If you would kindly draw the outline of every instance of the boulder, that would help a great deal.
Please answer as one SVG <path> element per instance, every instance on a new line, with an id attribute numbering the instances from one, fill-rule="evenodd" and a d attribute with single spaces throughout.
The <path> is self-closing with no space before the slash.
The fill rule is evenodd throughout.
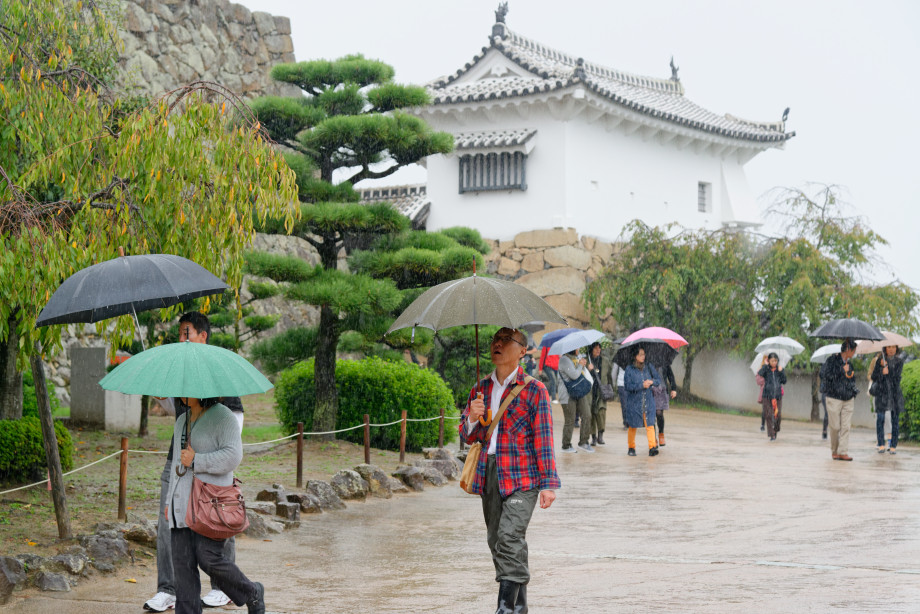
<path id="1" fill-rule="evenodd" d="M 394 494 L 405 493 L 409 492 L 409 490 L 405 484 L 401 480 L 394 477 L 389 477 L 389 485 L 391 490 Z"/>
<path id="2" fill-rule="evenodd" d="M 453 460 L 454 458 L 451 451 L 445 448 L 424 448 L 422 451 L 424 458 L 430 460 Z"/>
<path id="3" fill-rule="evenodd" d="M 0 606 L 8 603 L 14 590 L 19 590 L 25 585 L 26 579 L 25 569 L 21 561 L 15 558 L 4 556 L 0 556 Z"/>
<path id="4" fill-rule="evenodd" d="M 321 503 L 318 497 L 309 493 L 289 493 L 287 496 L 289 502 L 295 502 L 299 504 L 301 512 L 311 514 L 318 513 L 322 513 Z"/>
<path id="5" fill-rule="evenodd" d="M 94 535 L 84 536 L 80 538 L 80 543 L 86 549 L 88 557 L 95 563 L 112 564 L 128 558 L 128 545 L 124 538 L 113 531 L 104 531 Z"/>
<path id="6" fill-rule="evenodd" d="M 612 244 L 602 241 L 597 241 L 593 247 L 592 252 L 595 255 L 599 257 L 604 264 L 608 263 L 614 251 L 614 247 Z"/>
<path id="7" fill-rule="evenodd" d="M 268 501 L 276 503 L 286 501 L 284 488 L 279 484 L 273 484 L 272 488 L 261 490 L 256 497 L 256 501 Z"/>
<path id="8" fill-rule="evenodd" d="M 157 544 L 157 529 L 155 524 L 150 521 L 144 520 L 141 522 L 137 522 L 130 524 L 123 534 L 127 540 L 149 547 L 156 548 Z"/>
<path id="9" fill-rule="evenodd" d="M 367 494 L 369 487 L 367 482 L 357 472 L 350 470 L 340 470 L 335 474 L 331 480 L 331 484 L 334 489 L 340 498 L 346 500 L 358 499 L 362 500 L 366 499 Z"/>
<path id="10" fill-rule="evenodd" d="M 403 483 L 405 486 L 414 491 L 419 492 L 424 490 L 424 475 L 420 468 L 412 466 L 400 466 L 392 475 Z"/>
<path id="11" fill-rule="evenodd" d="M 23 566 L 26 573 L 37 571 L 42 569 L 46 561 L 43 557 L 33 554 L 20 554 L 15 556 L 15 559 L 19 561 Z"/>
<path id="12" fill-rule="evenodd" d="M 525 255 L 521 263 L 521 269 L 527 272 L 534 272 L 543 270 L 545 261 L 542 252 L 533 252 Z"/>
<path id="13" fill-rule="evenodd" d="M 553 229 L 549 230 L 537 230 L 522 232 L 515 236 L 514 241 L 515 246 L 522 248 L 547 248 L 565 245 L 572 245 L 576 243 L 578 239 L 577 232 L 573 229 Z"/>
<path id="14" fill-rule="evenodd" d="M 545 301 L 569 320 L 573 319 L 585 323 L 589 322 L 590 318 L 584 308 L 579 296 L 571 293 L 565 293 L 562 294 L 543 297 Z"/>
<path id="15" fill-rule="evenodd" d="M 441 471 L 433 467 L 427 466 L 429 467 L 420 467 L 425 480 L 435 486 L 442 486 L 446 484 L 448 480 Z"/>
<path id="16" fill-rule="evenodd" d="M 247 503 L 246 506 L 247 511 L 252 511 L 259 514 L 266 515 L 271 515 L 275 513 L 275 504 L 271 502 L 263 502 L 257 502 Z M 288 495 L 288 500 L 290 501 L 291 495 Z"/>
<path id="17" fill-rule="evenodd" d="M 299 519 L 297 520 L 279 519 L 281 518 L 274 520 L 283 526 L 283 530 L 286 531 L 292 529 L 300 528 L 301 522 Z"/>
<path id="18" fill-rule="evenodd" d="M 298 521 L 300 517 L 300 504 L 297 502 L 279 502 L 275 504 L 276 510 L 276 515 L 282 518 L 293 521 Z"/>
<path id="19" fill-rule="evenodd" d="M 245 535 L 255 538 L 263 538 L 270 534 L 276 534 L 280 533 L 284 530 L 284 526 L 279 522 L 272 520 L 268 517 L 247 510 L 247 517 L 249 520 L 249 526 L 244 532 Z"/>
<path id="20" fill-rule="evenodd" d="M 567 245 L 545 250 L 543 256 L 546 263 L 553 267 L 571 267 L 583 271 L 588 269 L 591 266 L 592 256 L 590 252 L 570 245 Z"/>
<path id="21" fill-rule="evenodd" d="M 389 499 L 392 495 L 392 491 L 389 485 L 389 477 L 379 466 L 368 464 L 361 464 L 354 468 L 368 484 L 370 493 L 376 497 Z"/>
<path id="22" fill-rule="evenodd" d="M 498 275 L 512 277 L 519 271 L 521 267 L 520 263 L 509 258 L 504 257 L 499 261 L 497 271 Z"/>
<path id="23" fill-rule="evenodd" d="M 61 574 L 51 572 L 41 571 L 34 577 L 33 581 L 36 587 L 43 591 L 69 592 L 71 588 L 67 578 Z"/>
<path id="24" fill-rule="evenodd" d="M 429 467 L 439 471 L 446 480 L 459 480 L 462 467 L 454 458 L 449 459 L 427 460 L 416 460 L 414 463 L 415 466 L 423 469 Z"/>
<path id="25" fill-rule="evenodd" d="M 64 554 L 60 554 L 49 558 L 44 566 L 47 571 L 56 572 L 64 572 L 76 575 L 83 573 L 88 562 L 87 557 L 82 555 Z"/>
<path id="26" fill-rule="evenodd" d="M 345 509 L 346 505 L 337 494 L 335 490 L 329 483 L 318 480 L 311 480 L 307 482 L 305 490 L 316 498 L 319 506 L 322 510 L 337 509 Z"/>
<path id="27" fill-rule="evenodd" d="M 516 282 L 542 297 L 559 294 L 568 293 L 581 296 L 585 288 L 583 272 L 571 267 L 558 267 L 527 274 L 519 278 Z"/>
<path id="28" fill-rule="evenodd" d="M 581 243 L 587 251 L 592 251 L 596 242 L 596 238 L 589 236 L 582 236 Z"/>

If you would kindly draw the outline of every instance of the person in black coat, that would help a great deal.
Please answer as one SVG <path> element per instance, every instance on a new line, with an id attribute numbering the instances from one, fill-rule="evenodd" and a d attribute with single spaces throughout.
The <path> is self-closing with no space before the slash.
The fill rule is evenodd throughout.
<path id="1" fill-rule="evenodd" d="M 877 418 L 877 440 L 879 453 L 885 453 L 885 436 L 884 427 L 886 410 L 891 412 L 891 443 L 888 451 L 892 454 L 896 454 L 899 434 L 899 414 L 904 405 L 904 400 L 901 388 L 901 381 L 903 362 L 898 356 L 899 347 L 895 346 L 886 346 L 880 354 L 871 375 L 871 379 L 874 384 L 875 407 Z"/>
<path id="2" fill-rule="evenodd" d="M 775 441 L 780 428 L 781 418 L 783 387 L 787 380 L 786 376 L 775 352 L 771 352 L 768 356 L 768 363 L 762 366 L 758 374 L 764 381 L 762 400 L 762 409 L 766 424 L 768 435 L 771 441 Z"/>
<path id="3" fill-rule="evenodd" d="M 658 445 L 662 447 L 666 445 L 664 431 L 665 422 L 664 413 L 669 407 L 670 400 L 676 398 L 677 392 L 676 380 L 671 366 L 668 364 L 663 367 L 659 366 L 657 368 L 662 381 L 660 386 L 653 387 L 653 393 L 656 405 L 656 418 L 658 429 Z"/>

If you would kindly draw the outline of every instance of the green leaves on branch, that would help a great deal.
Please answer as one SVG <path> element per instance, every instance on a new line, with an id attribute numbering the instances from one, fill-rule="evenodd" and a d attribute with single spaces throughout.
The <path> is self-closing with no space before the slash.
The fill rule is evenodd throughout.
<path id="1" fill-rule="evenodd" d="M 368 92 L 367 98 L 377 112 L 385 112 L 408 107 L 418 107 L 426 105 L 430 102 L 430 97 L 424 87 L 409 86 L 387 83 L 373 89 Z"/>
<path id="2" fill-rule="evenodd" d="M 308 100 L 286 97 L 263 97 L 252 102 L 251 106 L 262 124 L 275 139 L 287 143 L 296 142 L 296 136 L 304 130 L 313 126 L 326 116 L 323 110 L 311 105 Z"/>
<path id="3" fill-rule="evenodd" d="M 245 255 L 245 265 L 244 269 L 247 274 L 263 277 L 267 277 L 277 282 L 285 282 L 294 283 L 303 281 L 313 278 L 317 272 L 317 268 L 300 259 L 282 255 L 272 254 L 264 252 L 248 251 Z M 280 288 L 275 294 L 281 293 Z"/>
<path id="4" fill-rule="evenodd" d="M 395 73 L 392 67 L 380 61 L 365 59 L 360 53 L 343 57 L 334 61 L 321 60 L 275 65 L 270 72 L 271 76 L 274 80 L 294 84 L 310 94 L 317 94 L 327 89 L 333 89 L 341 84 L 355 84 L 361 87 L 390 81 Z"/>
<path id="5" fill-rule="evenodd" d="M 309 280 L 297 284 L 288 289 L 285 294 L 287 298 L 298 300 L 311 304 L 329 306 L 336 312 L 352 314 L 377 314 L 392 311 L 401 303 L 401 296 L 399 292 L 389 280 L 377 280 L 361 275 L 355 275 L 335 270 L 317 269 L 315 276 Z"/>

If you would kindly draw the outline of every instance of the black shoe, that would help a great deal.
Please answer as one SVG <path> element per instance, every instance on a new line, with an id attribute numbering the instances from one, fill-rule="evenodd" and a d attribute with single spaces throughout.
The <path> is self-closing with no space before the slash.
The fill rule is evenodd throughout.
<path id="1" fill-rule="evenodd" d="M 605 445 L 605 440 L 604 442 L 603 435 L 604 431 L 602 430 L 600 431 L 599 431 L 597 435 L 596 442 L 599 445 Z"/>
<path id="2" fill-rule="evenodd" d="M 513 610 L 514 614 L 528 614 L 528 608 L 526 598 L 526 584 L 521 584 L 519 588 L 516 602 Z"/>
<path id="3" fill-rule="evenodd" d="M 257 582 L 255 583 L 256 591 L 247 603 L 246 603 L 248 614 L 265 614 L 264 591 L 264 587 L 261 583 Z"/>
<path id="4" fill-rule="evenodd" d="M 761 425 L 760 430 L 761 432 L 765 431 L 765 426 L 763 425 Z"/>
<path id="5" fill-rule="evenodd" d="M 657 456 L 659 453 L 659 449 L 656 445 L 656 447 L 650 449 L 649 452 L 649 456 Z"/>
<path id="6" fill-rule="evenodd" d="M 822 433 L 822 438 L 823 440 L 827 440 L 828 438 L 828 434 L 825 432 Z"/>
<path id="7" fill-rule="evenodd" d="M 592 447 L 597 445 L 597 439 L 595 435 L 591 435 L 590 445 L 592 446 Z"/>
<path id="8" fill-rule="evenodd" d="M 636 452 L 634 448 L 629 448 L 628 451 L 628 456 L 636 456 Z"/>
<path id="9" fill-rule="evenodd" d="M 499 590 L 496 614 L 513 614 L 519 590 L 521 585 L 515 582 L 507 580 L 501 580 Z"/>

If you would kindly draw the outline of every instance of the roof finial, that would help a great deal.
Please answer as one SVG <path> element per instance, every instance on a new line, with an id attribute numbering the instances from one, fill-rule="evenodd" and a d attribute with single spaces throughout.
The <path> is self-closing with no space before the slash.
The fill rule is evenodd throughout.
<path id="1" fill-rule="evenodd" d="M 573 78 L 586 79 L 586 74 L 584 66 L 585 62 L 584 59 L 579 57 L 576 62 L 576 66 L 573 73 Z"/>
<path id="2" fill-rule="evenodd" d="M 505 23 L 505 18 L 509 10 L 508 3 L 507 1 L 505 2 L 500 2 L 497 10 L 495 11 L 496 23 Z"/>
<path id="3" fill-rule="evenodd" d="M 675 65 L 673 54 L 670 60 L 671 76 L 671 80 L 676 81 L 680 80 L 678 75 L 679 67 Z"/>

